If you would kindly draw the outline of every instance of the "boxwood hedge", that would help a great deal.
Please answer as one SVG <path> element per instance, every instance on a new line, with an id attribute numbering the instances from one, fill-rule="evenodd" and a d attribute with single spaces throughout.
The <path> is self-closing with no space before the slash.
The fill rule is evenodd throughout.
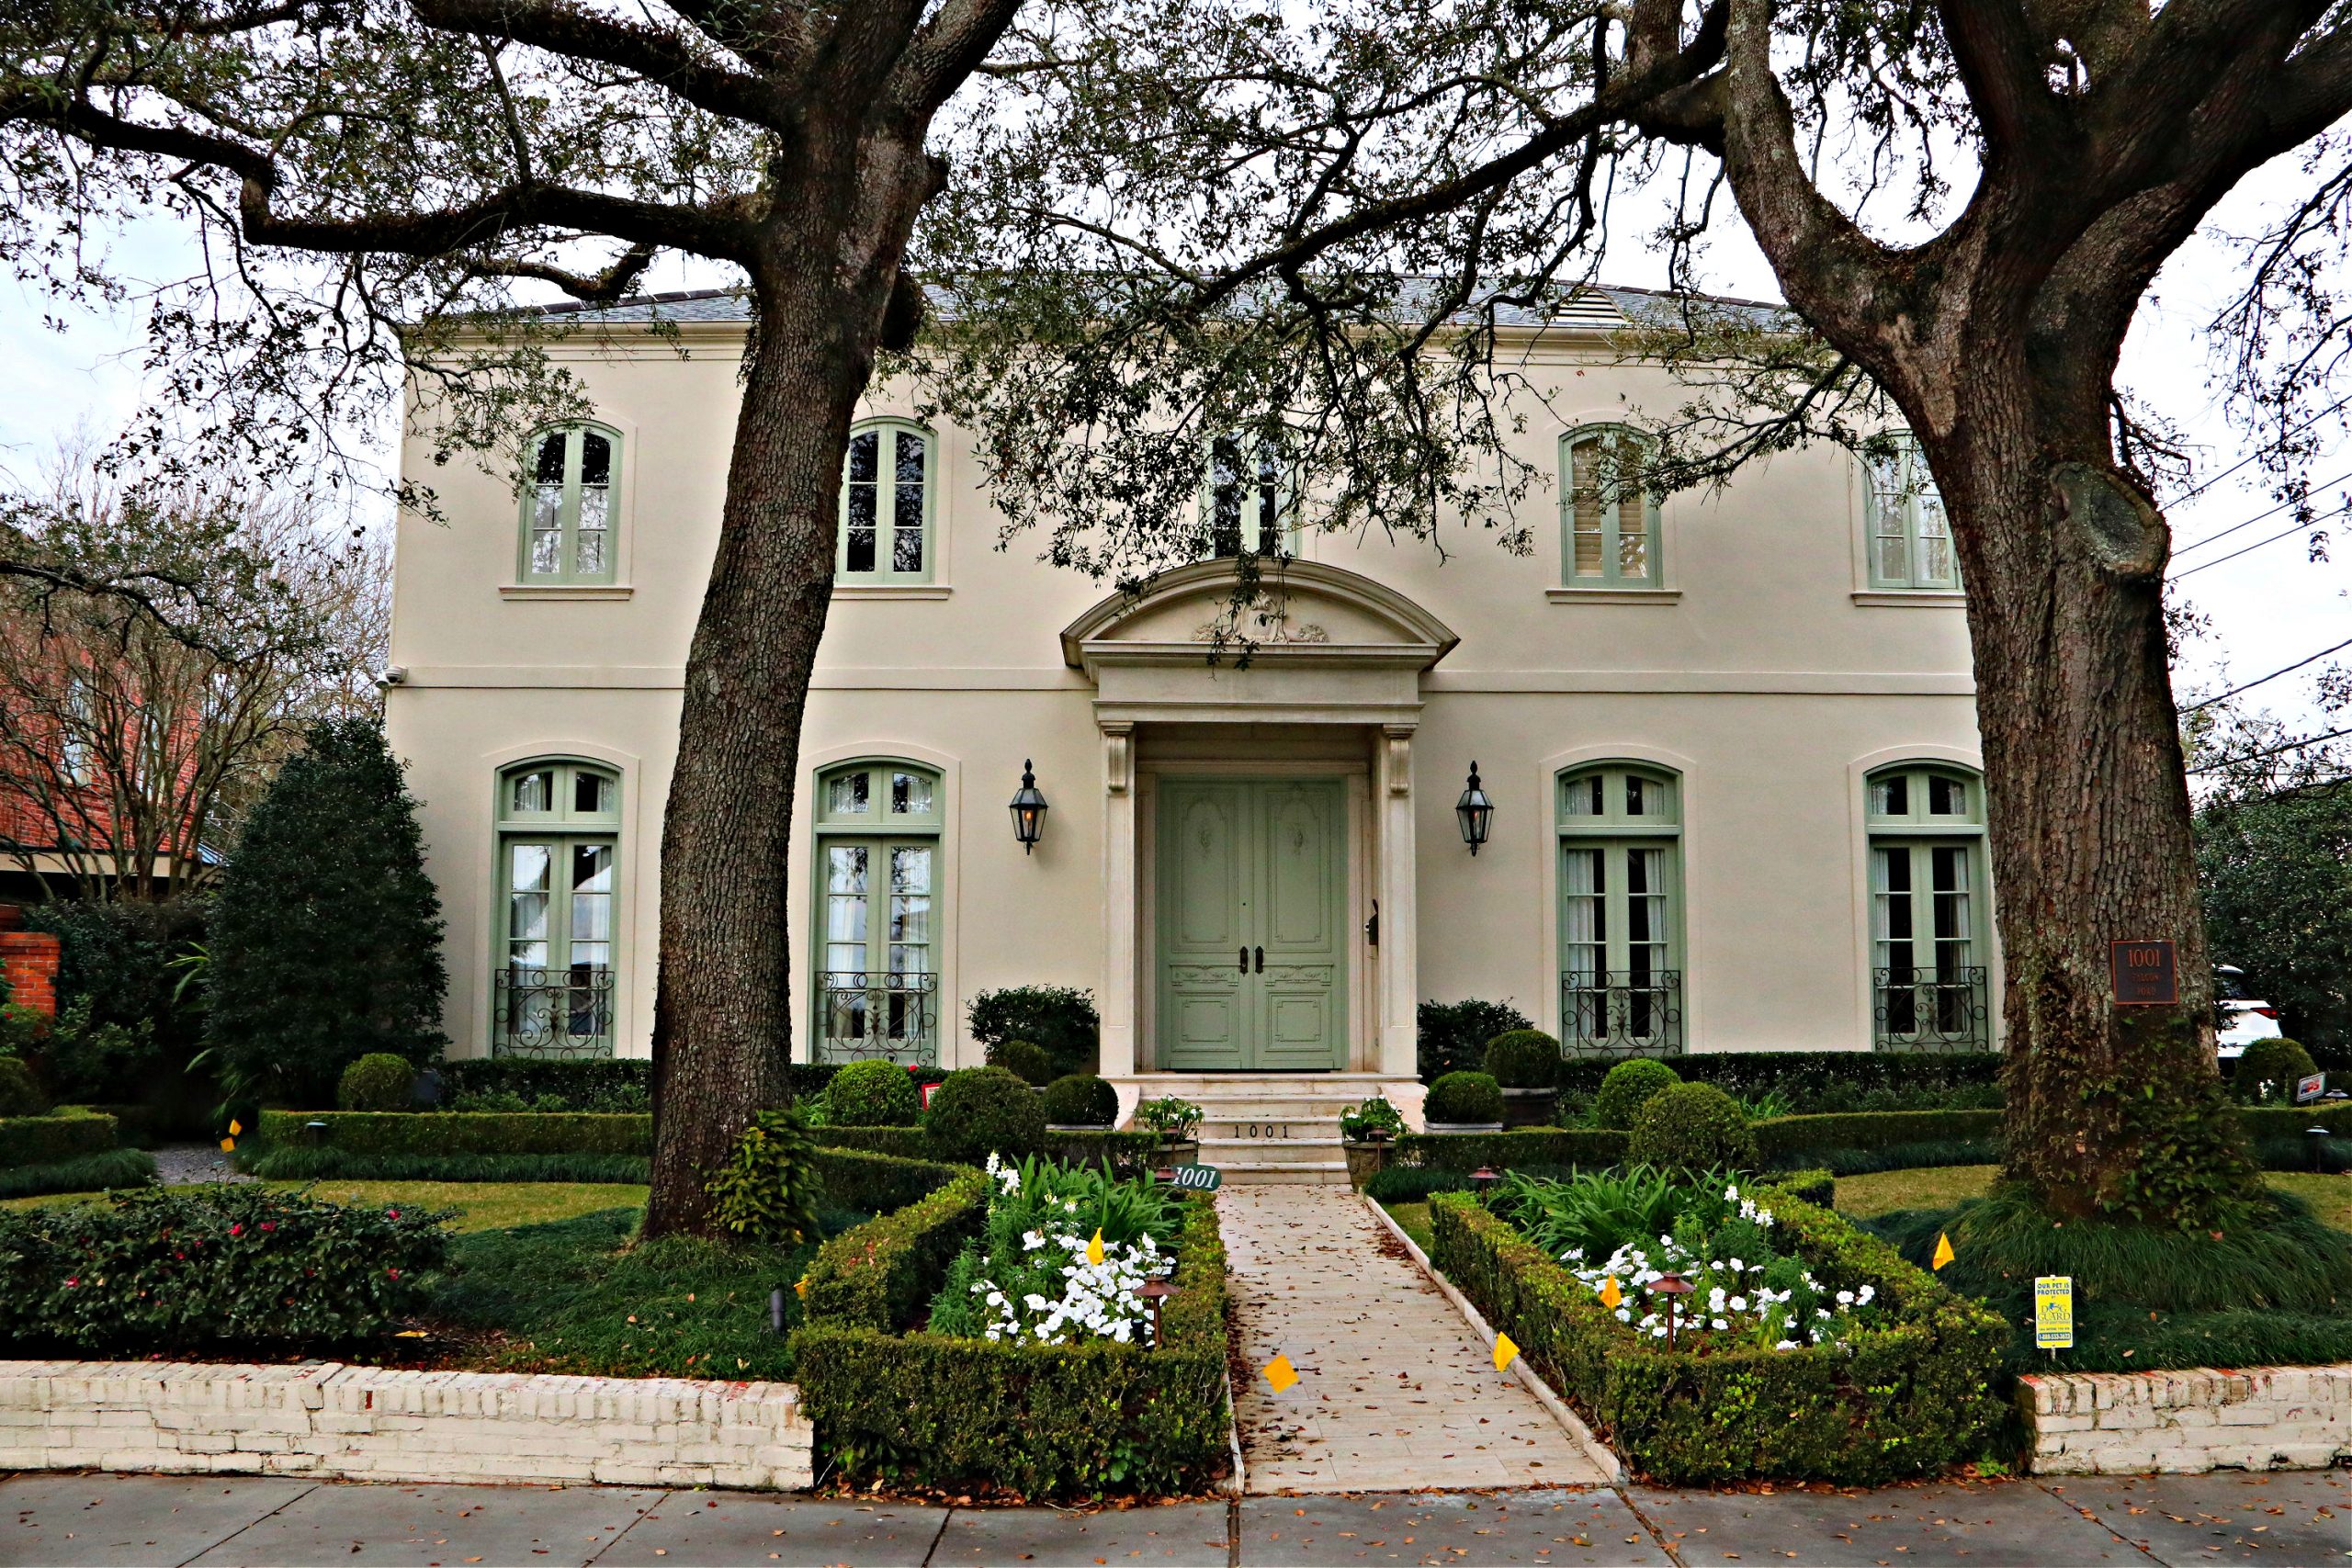
<path id="1" fill-rule="evenodd" d="M 315 1145 L 350 1155 L 518 1155 L 580 1154 L 646 1156 L 651 1151 L 652 1118 L 645 1113 L 532 1112 L 320 1112 L 265 1111 L 258 1121 L 261 1141 L 275 1147 L 309 1145 L 308 1123 L 323 1123 Z"/>
<path id="2" fill-rule="evenodd" d="M 0 1198 L 8 1198 L 141 1187 L 153 1184 L 157 1168 L 153 1155 L 138 1148 L 114 1148 L 51 1163 L 0 1167 Z"/>
<path id="3" fill-rule="evenodd" d="M 1624 1132 L 1608 1129 L 1528 1128 L 1494 1134 L 1408 1134 L 1396 1140 L 1396 1167 L 1465 1171 L 1488 1167 L 1498 1169 L 1540 1166 L 1611 1166 L 1623 1160 L 1627 1139 Z"/>
<path id="4" fill-rule="evenodd" d="M 1633 1334 L 1558 1262 L 1464 1192 L 1431 1197 L 1432 1259 L 1492 1324 L 1515 1340 L 1532 1366 L 1585 1414 L 1635 1470 L 1663 1484 L 1690 1484 L 1753 1477 L 1804 1478 L 1869 1485 L 1935 1472 L 1980 1453 L 2003 1409 L 1992 1392 L 2007 1328 L 1992 1312 L 1949 1292 L 1883 1243 L 1827 1211 L 1776 1190 L 1770 1201 L 1783 1238 L 1833 1290 L 1873 1284 L 1891 1322 L 1840 1347 L 1690 1354 Z"/>
<path id="5" fill-rule="evenodd" d="M 1102 1340 L 1065 1347 L 1009 1344 L 910 1331 L 961 1242 L 978 1229 L 986 1208 L 985 1178 L 972 1171 L 913 1207 L 828 1241 L 809 1272 L 806 1324 L 793 1338 L 802 1396 L 827 1454 L 853 1483 L 886 1478 L 922 1485 L 988 1486 L 1028 1497 L 1099 1495 L 1111 1491 L 1200 1492 L 1222 1471 L 1227 1453 L 1225 1255 L 1213 1205 L 1205 1197 L 1189 1200 L 1159 1349 Z"/>
<path id="6" fill-rule="evenodd" d="M 0 1168 L 53 1164 L 101 1155 L 117 1148 L 118 1123 L 114 1116 L 69 1108 L 49 1115 L 0 1118 Z"/>
<path id="7" fill-rule="evenodd" d="M 1048 1132 L 1045 1136 L 1045 1152 L 1064 1163 L 1094 1166 L 1108 1163 L 1114 1176 L 1130 1179 L 1150 1170 L 1159 1143 L 1156 1135 L 1148 1132 L 1107 1131 Z M 827 1126 L 811 1129 L 820 1146 L 852 1149 L 910 1159 L 955 1162 L 922 1127 Z"/>

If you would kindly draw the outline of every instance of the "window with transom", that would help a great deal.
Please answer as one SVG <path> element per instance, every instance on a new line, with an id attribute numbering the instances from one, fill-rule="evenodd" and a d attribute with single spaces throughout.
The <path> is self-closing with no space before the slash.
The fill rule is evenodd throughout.
<path id="1" fill-rule="evenodd" d="M 1866 513 L 1870 535 L 1870 579 L 1875 588 L 1951 591 L 1959 587 L 1958 567 L 1946 511 L 1919 446 L 1907 438 L 1887 453 L 1866 460 Z"/>
<path id="2" fill-rule="evenodd" d="M 1679 780 L 1671 772 L 1634 763 L 1603 763 L 1563 773 L 1557 781 L 1562 1043 L 1570 1055 L 1622 1055 L 1671 1053 L 1681 1050 Z"/>
<path id="3" fill-rule="evenodd" d="M 1660 515 L 1657 498 L 1641 486 L 1640 475 L 1653 450 L 1646 438 L 1626 426 L 1604 425 L 1579 428 L 1562 437 L 1562 517 L 1564 579 L 1569 588 L 1656 588 L 1662 584 Z"/>
<path id="4" fill-rule="evenodd" d="M 939 989 L 936 916 L 944 812 L 940 775 L 933 770 L 888 760 L 842 763 L 818 775 L 816 813 L 820 942 L 815 955 L 816 1060 L 833 1063 L 874 1056 L 911 1065 L 936 1065 Z"/>
<path id="5" fill-rule="evenodd" d="M 497 814 L 499 877 L 493 1055 L 548 1057 L 607 1056 L 613 1053 L 618 890 L 616 852 L 620 816 L 620 780 L 613 769 L 571 761 L 542 761 L 508 768 L 499 775 Z"/>
<path id="6" fill-rule="evenodd" d="M 837 547 L 836 580 L 849 583 L 883 584 L 929 581 L 933 567 L 933 519 L 935 503 L 935 441 L 930 431 L 905 420 L 876 420 L 854 425 L 846 457 Z"/>
<path id="7" fill-rule="evenodd" d="M 546 430 L 535 435 L 528 446 L 528 474 L 525 491 L 519 575 L 524 583 L 607 583 L 614 580 L 616 562 L 616 499 L 621 458 L 621 436 L 608 427 L 586 424 Z"/>
<path id="8" fill-rule="evenodd" d="M 1984 802 L 1982 777 L 1970 771 L 1943 765 L 1905 764 L 1874 772 L 1866 782 L 1875 1046 L 1882 1049 L 1979 1050 L 1989 1048 L 1985 925 Z"/>

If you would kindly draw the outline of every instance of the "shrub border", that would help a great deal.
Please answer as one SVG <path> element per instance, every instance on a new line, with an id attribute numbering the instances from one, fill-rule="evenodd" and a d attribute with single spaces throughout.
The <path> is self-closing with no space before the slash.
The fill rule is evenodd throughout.
<path id="1" fill-rule="evenodd" d="M 118 1121 L 107 1114 L 76 1109 L 38 1116 L 0 1118 L 0 1170 L 30 1166 L 44 1166 L 96 1156 L 118 1147 Z"/>
<path id="2" fill-rule="evenodd" d="M 0 1168 L 0 1199 L 151 1186 L 156 1182 L 156 1166 L 152 1155 L 141 1149 L 119 1147 L 60 1161 Z"/>
<path id="3" fill-rule="evenodd" d="M 650 1156 L 653 1121 L 649 1113 L 547 1112 L 385 1112 L 265 1111 L 259 1114 L 258 1138 L 265 1145 L 304 1148 L 307 1122 L 325 1123 L 322 1145 L 351 1156 L 574 1155 Z"/>

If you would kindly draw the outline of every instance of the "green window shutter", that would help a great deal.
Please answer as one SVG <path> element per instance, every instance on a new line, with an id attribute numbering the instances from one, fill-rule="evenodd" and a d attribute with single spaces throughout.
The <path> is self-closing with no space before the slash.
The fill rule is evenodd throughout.
<path id="1" fill-rule="evenodd" d="M 849 583 L 879 584 L 926 582 L 933 576 L 936 468 L 934 438 L 930 431 L 905 420 L 864 421 L 853 428 L 846 457 L 840 506 L 836 564 L 836 580 Z"/>
<path id="2" fill-rule="evenodd" d="M 622 453 L 619 434 L 605 426 L 582 425 L 551 429 L 536 434 L 527 444 L 518 574 L 525 584 L 608 583 L 614 579 L 616 556 L 617 499 Z"/>

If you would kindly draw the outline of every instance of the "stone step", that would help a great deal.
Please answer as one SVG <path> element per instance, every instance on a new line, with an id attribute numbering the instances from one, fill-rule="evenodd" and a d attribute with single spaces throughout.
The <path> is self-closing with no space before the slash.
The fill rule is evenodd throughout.
<path id="1" fill-rule="evenodd" d="M 1308 1162 L 1236 1161 L 1218 1164 L 1226 1185 L 1305 1184 L 1343 1186 L 1348 1184 L 1347 1168 L 1343 1157 Z"/>
<path id="2" fill-rule="evenodd" d="M 1333 1118 L 1234 1118 L 1213 1116 L 1204 1119 L 1198 1134 L 1204 1140 L 1263 1143 L 1306 1142 L 1336 1142 L 1340 1136 L 1338 1122 Z"/>
<path id="3" fill-rule="evenodd" d="M 1341 1146 L 1338 1140 L 1282 1142 L 1202 1139 L 1200 1145 L 1199 1161 L 1224 1168 L 1238 1163 L 1295 1164 L 1327 1162 L 1340 1154 Z"/>
<path id="4" fill-rule="evenodd" d="M 1194 1101 L 1202 1107 L 1204 1120 L 1229 1123 L 1284 1122 L 1334 1123 L 1344 1111 L 1352 1108 L 1356 1101 L 1325 1102 L 1264 1100 L 1261 1100 Z"/>

